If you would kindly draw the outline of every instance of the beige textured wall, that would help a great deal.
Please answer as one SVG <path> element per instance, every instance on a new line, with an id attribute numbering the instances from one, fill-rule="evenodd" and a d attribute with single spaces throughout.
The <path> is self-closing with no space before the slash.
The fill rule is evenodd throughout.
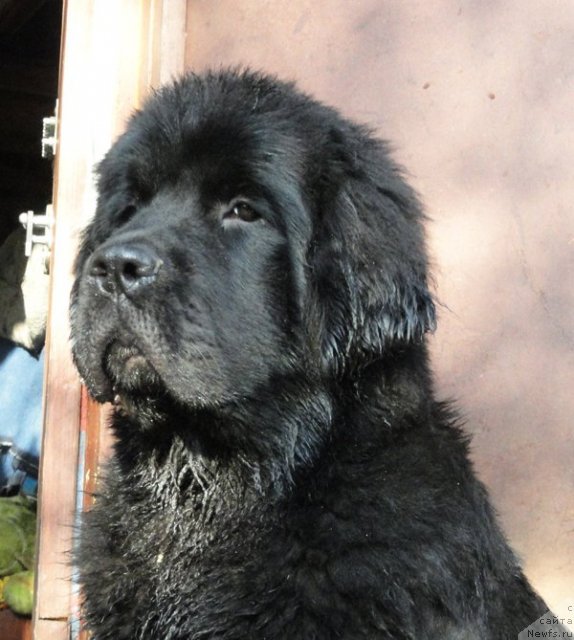
<path id="1" fill-rule="evenodd" d="M 555 609 L 574 604 L 574 389 L 574 2 L 570 0 L 412 0 L 292 0 L 286 3 L 269 0 L 189 0 L 187 63 L 195 71 L 210 66 L 248 64 L 297 81 L 301 87 L 358 120 L 368 122 L 394 143 L 398 160 L 406 166 L 432 220 L 429 235 L 439 298 L 444 304 L 432 345 L 438 387 L 442 395 L 456 397 L 474 436 L 474 457 L 479 474 L 489 487 L 510 540 L 523 559 L 531 580 Z"/>

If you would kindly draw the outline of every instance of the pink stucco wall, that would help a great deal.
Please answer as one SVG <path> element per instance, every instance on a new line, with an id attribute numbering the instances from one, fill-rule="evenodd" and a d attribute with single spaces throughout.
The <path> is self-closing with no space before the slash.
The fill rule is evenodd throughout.
<path id="1" fill-rule="evenodd" d="M 189 0 L 187 65 L 197 70 L 210 66 L 248 64 L 297 81 L 306 90 L 358 120 L 368 122 L 394 143 L 397 158 L 408 170 L 432 220 L 428 229 L 438 296 L 441 302 L 439 329 L 431 341 L 438 386 L 442 395 L 457 398 L 474 436 L 474 457 L 479 474 L 489 487 L 513 547 L 522 555 L 529 578 L 555 609 L 574 604 L 574 206 L 574 2 L 570 0 L 445 0 L 404 2 L 400 0 L 294 0 L 282 3 L 266 0 Z"/>

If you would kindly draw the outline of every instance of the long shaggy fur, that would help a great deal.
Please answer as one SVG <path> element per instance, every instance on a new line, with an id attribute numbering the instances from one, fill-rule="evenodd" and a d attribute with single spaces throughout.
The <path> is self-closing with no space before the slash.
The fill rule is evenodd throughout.
<path id="1" fill-rule="evenodd" d="M 548 609 L 527 583 L 497 524 L 484 489 L 471 470 L 467 440 L 449 409 L 434 398 L 424 335 L 435 326 L 435 309 L 429 289 L 421 207 L 382 144 L 367 131 L 284 83 L 257 73 L 233 71 L 186 77 L 152 96 L 100 164 L 98 212 L 83 236 L 71 306 L 74 359 L 94 399 L 113 402 L 115 449 L 93 508 L 84 518 L 78 560 L 84 599 L 85 622 L 95 640 L 463 640 L 511 639 Z"/>

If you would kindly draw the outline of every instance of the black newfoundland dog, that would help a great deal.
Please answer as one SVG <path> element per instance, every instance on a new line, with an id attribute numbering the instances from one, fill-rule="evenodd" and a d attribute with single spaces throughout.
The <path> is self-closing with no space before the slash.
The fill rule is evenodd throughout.
<path id="1" fill-rule="evenodd" d="M 357 639 L 480 640 L 513 638 L 548 609 L 525 579 L 496 522 L 485 491 L 472 472 L 465 437 L 444 405 L 435 400 L 424 335 L 434 327 L 435 308 L 427 284 L 427 265 L 420 204 L 381 144 L 366 130 L 285 84 L 260 74 L 234 71 L 187 77 L 156 93 L 134 117 L 99 167 L 99 200 L 96 214 L 82 241 L 72 299 L 72 334 L 75 362 L 93 398 L 112 403 L 115 450 L 93 510 L 85 516 L 78 560 L 83 588 L 85 621 L 95 640 L 352 640 Z"/>

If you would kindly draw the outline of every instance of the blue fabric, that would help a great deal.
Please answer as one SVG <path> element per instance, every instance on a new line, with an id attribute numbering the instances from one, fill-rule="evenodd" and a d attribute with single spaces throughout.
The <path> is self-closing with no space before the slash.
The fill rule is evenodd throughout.
<path id="1" fill-rule="evenodd" d="M 41 438 L 43 373 L 43 353 L 37 358 L 24 349 L 7 340 L 0 338 L 0 444 L 3 448 L 0 458 L 0 487 L 4 486 L 13 479 L 15 472 L 14 465 L 18 466 L 21 454 L 37 466 L 40 452 Z"/>

